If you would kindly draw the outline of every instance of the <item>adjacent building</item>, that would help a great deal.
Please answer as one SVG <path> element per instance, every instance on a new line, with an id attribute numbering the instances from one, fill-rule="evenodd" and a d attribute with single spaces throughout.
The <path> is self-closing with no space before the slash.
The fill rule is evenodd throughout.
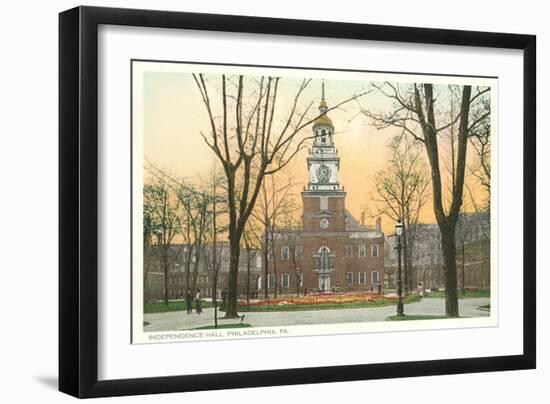
<path id="1" fill-rule="evenodd" d="M 223 241 L 216 244 L 216 255 L 221 259 L 216 284 L 216 291 L 214 291 L 214 273 L 211 266 L 212 245 L 202 246 L 198 255 L 193 251 L 189 254 L 190 245 L 184 244 L 173 244 L 168 251 L 168 299 L 180 299 L 184 297 L 187 288 L 198 289 L 203 297 L 211 298 L 215 292 L 219 299 L 227 284 L 227 274 L 229 270 L 229 242 Z M 148 302 L 164 299 L 164 263 L 162 248 L 158 244 L 148 245 L 144 250 L 144 299 Z M 239 298 L 246 298 L 247 294 L 251 299 L 258 296 L 260 272 L 261 268 L 261 255 L 259 250 L 253 249 L 249 250 L 243 249 L 240 254 L 239 267 Z"/>
<path id="2" fill-rule="evenodd" d="M 474 289 L 485 289 L 490 287 L 490 219 L 489 212 L 461 214 L 457 223 L 456 240 L 457 283 L 459 288 Z M 408 276 L 409 289 L 414 289 L 420 284 L 429 289 L 444 289 L 445 285 L 444 274 L 445 269 L 441 246 L 440 230 L 437 224 L 417 224 L 412 245 L 412 254 Z M 392 289 L 396 286 L 397 256 L 395 249 L 398 240 L 394 234 L 385 238 L 385 272 L 384 287 Z"/>

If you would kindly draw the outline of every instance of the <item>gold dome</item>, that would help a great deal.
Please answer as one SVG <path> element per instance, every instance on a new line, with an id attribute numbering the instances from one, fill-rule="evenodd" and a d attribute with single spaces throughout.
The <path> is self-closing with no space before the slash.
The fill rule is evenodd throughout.
<path id="1" fill-rule="evenodd" d="M 313 126 L 314 128 L 319 125 L 322 125 L 329 126 L 332 128 L 334 128 L 331 120 L 324 112 L 324 114 L 318 117 L 315 121 Z"/>
<path id="2" fill-rule="evenodd" d="M 328 106 L 325 99 L 325 95 L 324 80 L 322 83 L 322 94 L 320 103 L 319 107 L 319 111 L 323 114 L 317 118 L 314 123 L 313 128 L 314 128 L 319 125 L 323 125 L 328 126 L 334 129 L 331 119 L 328 117 L 326 113 L 328 109 Z"/>

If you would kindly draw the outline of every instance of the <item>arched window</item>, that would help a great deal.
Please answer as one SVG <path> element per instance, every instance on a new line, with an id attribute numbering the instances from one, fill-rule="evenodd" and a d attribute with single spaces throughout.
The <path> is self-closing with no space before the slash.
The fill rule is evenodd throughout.
<path id="1" fill-rule="evenodd" d="M 331 254 L 329 249 L 325 245 L 319 249 L 319 253 L 314 255 L 314 269 L 321 272 L 326 272 L 334 269 L 334 254 Z"/>

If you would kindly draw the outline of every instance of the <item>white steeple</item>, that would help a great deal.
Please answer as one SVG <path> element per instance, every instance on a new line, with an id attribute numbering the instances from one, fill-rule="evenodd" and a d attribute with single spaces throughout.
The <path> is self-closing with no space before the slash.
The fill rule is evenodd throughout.
<path id="1" fill-rule="evenodd" d="M 328 110 L 328 105 L 325 99 L 325 86 L 323 81 L 322 86 L 322 95 L 319 107 L 320 116 L 315 121 L 313 125 L 313 132 L 315 139 L 307 159 L 309 174 L 309 179 L 307 189 L 309 191 L 340 191 L 340 186 L 338 181 L 339 159 L 333 140 L 334 130 L 333 123 L 327 114 Z"/>

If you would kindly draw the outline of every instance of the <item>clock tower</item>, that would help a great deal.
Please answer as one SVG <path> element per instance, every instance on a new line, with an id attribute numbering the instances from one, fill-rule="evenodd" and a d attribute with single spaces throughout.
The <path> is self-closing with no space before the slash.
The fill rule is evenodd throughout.
<path id="1" fill-rule="evenodd" d="M 338 176 L 340 165 L 340 158 L 334 143 L 334 127 L 332 121 L 327 115 L 328 107 L 325 97 L 324 82 L 322 88 L 322 96 L 319 108 L 320 115 L 315 121 L 312 128 L 314 137 L 313 144 L 307 158 L 308 172 L 308 185 L 302 193 L 304 211 L 303 216 L 304 230 L 312 232 L 319 231 L 345 231 L 345 193 L 340 186 Z"/>
<path id="2" fill-rule="evenodd" d="M 303 204 L 302 227 L 279 228 L 271 246 L 273 253 L 280 257 L 276 271 L 274 265 L 268 265 L 269 257 L 263 267 L 268 273 L 268 291 L 279 287 L 281 294 L 290 293 L 301 288 L 305 292 L 334 293 L 381 291 L 381 282 L 384 278 L 384 236 L 378 221 L 376 226 L 369 226 L 356 220 L 345 208 L 346 191 L 339 181 L 340 158 L 334 142 L 335 129 L 332 121 L 328 116 L 330 112 L 325 96 L 325 87 L 323 82 L 318 116 L 312 124 L 313 140 L 307 157 L 308 179 L 301 194 Z M 277 273 L 281 276 L 281 283 L 273 282 L 269 287 L 269 279 L 276 279 Z M 290 246 L 289 240 L 295 240 L 298 245 Z M 293 255 L 298 260 L 292 260 Z"/>

